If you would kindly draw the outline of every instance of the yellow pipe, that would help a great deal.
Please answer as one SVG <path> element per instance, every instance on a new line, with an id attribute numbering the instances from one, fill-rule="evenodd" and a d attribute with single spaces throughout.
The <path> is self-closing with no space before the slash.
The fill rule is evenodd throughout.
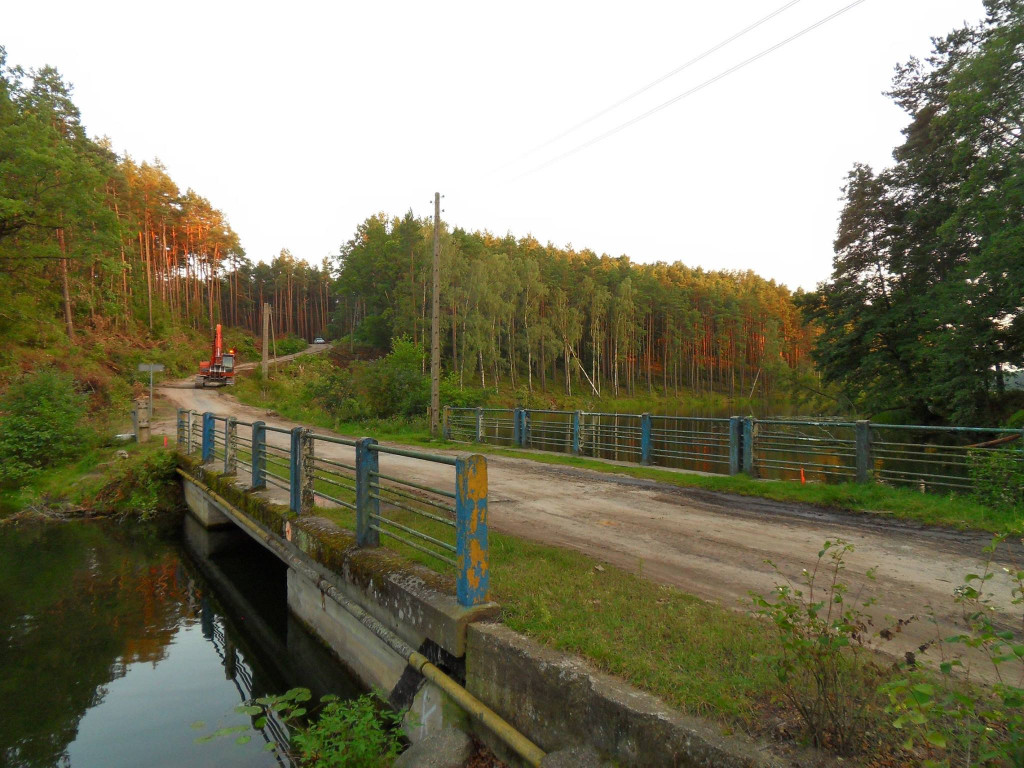
<path id="1" fill-rule="evenodd" d="M 338 592 L 336 588 L 327 582 L 310 566 L 303 562 L 272 534 L 266 532 L 243 514 L 239 513 L 236 522 L 240 522 L 256 536 L 307 573 L 320 589 L 388 644 L 397 653 L 404 657 L 411 667 L 440 688 L 456 702 L 468 715 L 489 730 L 531 766 L 538 768 L 546 753 L 485 704 L 475 697 L 421 654 L 413 649 L 363 609 Z M 177 472 L 184 478 L 198 486 L 213 499 L 230 510 L 235 510 L 234 506 L 208 486 L 178 467 Z"/>

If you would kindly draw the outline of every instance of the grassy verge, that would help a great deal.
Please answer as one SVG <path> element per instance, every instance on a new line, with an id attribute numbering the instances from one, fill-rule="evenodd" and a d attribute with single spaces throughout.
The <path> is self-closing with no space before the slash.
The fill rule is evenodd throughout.
<path id="1" fill-rule="evenodd" d="M 757 656 L 767 652 L 763 625 L 755 619 L 730 611 L 581 554 L 494 532 L 490 534 L 492 597 L 502 605 L 504 624 L 550 647 L 583 656 L 603 670 L 632 682 L 682 711 L 753 727 L 759 709 L 773 699 L 779 682 Z M 385 545 L 410 559 L 445 572 L 436 560 L 394 541 L 384 540 Z M 351 530 L 354 525 L 353 512 L 332 507 L 316 509 L 318 513 Z M 443 526 L 417 522 L 416 527 L 434 536 L 444 536 Z M 408 524 L 413 522 L 407 513 L 389 509 L 387 517 Z"/>
<path id="2" fill-rule="evenodd" d="M 19 487 L 0 490 L 0 519 L 9 517 L 25 510 L 54 513 L 67 516 L 92 515 L 132 516 L 147 519 L 159 513 L 180 509 L 180 503 L 173 478 L 174 456 L 172 451 L 163 448 L 162 441 L 155 440 L 147 444 L 127 443 L 121 445 L 92 448 L 75 461 L 36 473 Z M 127 459 L 118 455 L 119 451 L 126 451 Z"/>

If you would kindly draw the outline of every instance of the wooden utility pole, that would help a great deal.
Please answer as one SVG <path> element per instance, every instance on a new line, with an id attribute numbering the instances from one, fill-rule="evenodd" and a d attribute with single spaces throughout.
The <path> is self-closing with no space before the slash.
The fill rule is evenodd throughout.
<path id="1" fill-rule="evenodd" d="M 265 381 L 268 376 L 269 354 L 269 346 L 268 342 L 270 318 L 270 304 L 265 302 L 263 306 L 262 341 L 262 375 Z"/>
<path id="2" fill-rule="evenodd" d="M 439 398 L 440 352 L 439 331 L 439 297 L 440 289 L 439 266 L 439 235 L 440 193 L 436 192 L 434 198 L 433 262 L 432 271 L 431 360 L 431 397 L 429 418 L 431 435 L 436 438 L 439 434 L 440 409 Z"/>

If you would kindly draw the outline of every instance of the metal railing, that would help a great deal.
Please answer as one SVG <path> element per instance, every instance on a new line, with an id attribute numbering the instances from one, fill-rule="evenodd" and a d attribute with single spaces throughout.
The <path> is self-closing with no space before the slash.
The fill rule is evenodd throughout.
<path id="1" fill-rule="evenodd" d="M 566 453 L 580 456 L 720 474 L 746 473 L 752 477 L 827 482 L 874 482 L 935 492 L 971 491 L 985 462 L 1000 457 L 1024 464 L 1024 430 L 980 427 L 931 427 L 847 421 L 664 416 L 530 409 L 478 409 L 445 407 L 444 437 L 454 442 L 482 442 Z M 486 413 L 500 413 L 505 430 L 497 434 L 486 427 Z"/>
<path id="2" fill-rule="evenodd" d="M 178 446 L 187 453 L 198 452 L 204 464 L 213 463 L 227 475 L 236 475 L 239 464 L 250 471 L 250 490 L 266 489 L 268 484 L 289 493 L 289 508 L 294 515 L 311 515 L 318 503 L 352 512 L 358 547 L 379 547 L 381 537 L 428 556 L 433 561 L 455 568 L 457 597 L 461 605 L 470 606 L 486 602 L 489 589 L 489 559 L 487 517 L 487 470 L 485 457 L 478 455 L 447 456 L 383 445 L 371 438 L 356 440 L 317 434 L 306 428 L 283 429 L 259 421 L 250 423 L 206 413 L 178 410 Z M 443 482 L 437 481 L 436 465 L 453 468 Z M 239 433 L 239 427 L 249 427 L 248 435 Z"/>

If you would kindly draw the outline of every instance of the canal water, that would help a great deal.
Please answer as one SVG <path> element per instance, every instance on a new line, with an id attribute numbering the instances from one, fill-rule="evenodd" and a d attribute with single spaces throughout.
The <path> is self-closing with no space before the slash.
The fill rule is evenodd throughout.
<path id="1" fill-rule="evenodd" d="M 273 721 L 261 731 L 252 728 L 252 718 L 235 713 L 233 708 L 252 697 L 283 692 L 295 686 L 309 687 L 316 697 L 329 692 L 349 699 L 362 692 L 327 651 L 291 618 L 286 605 L 285 566 L 239 531 L 220 533 L 213 539 L 188 517 L 183 535 L 167 540 L 150 529 L 89 522 L 25 526 L 0 526 L 0 765 L 9 768 L 87 768 L 211 766 L 222 768 L 289 765 L 287 757 L 267 751 L 267 742 L 287 740 L 285 726 Z M 244 725 L 250 740 L 244 745 L 234 743 L 239 734 L 200 744 L 195 739 L 222 727 Z"/>

